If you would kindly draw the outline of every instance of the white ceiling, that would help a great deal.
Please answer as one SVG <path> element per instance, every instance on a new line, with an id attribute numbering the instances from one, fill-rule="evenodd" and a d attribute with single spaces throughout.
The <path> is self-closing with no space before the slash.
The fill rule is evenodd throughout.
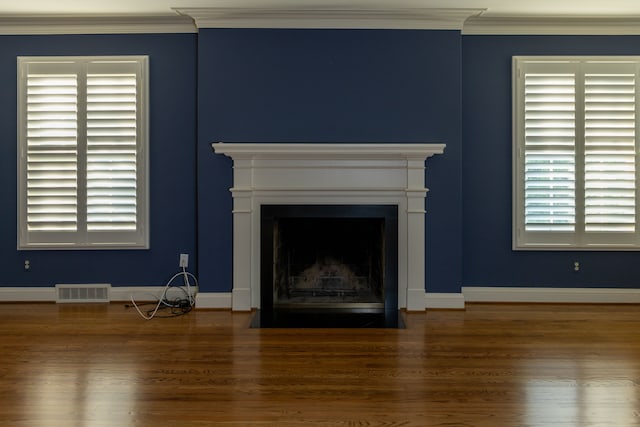
<path id="1" fill-rule="evenodd" d="M 483 16 L 540 16 L 571 16 L 590 17 L 600 15 L 615 17 L 640 17 L 640 0 L 634 0 L 101 0 L 0 0 L 0 15 L 97 15 L 176 15 L 175 9 L 194 8 L 225 8 L 290 9 L 313 10 L 318 9 L 339 10 L 346 9 L 357 10 L 429 8 L 458 8 L 485 9 Z"/>

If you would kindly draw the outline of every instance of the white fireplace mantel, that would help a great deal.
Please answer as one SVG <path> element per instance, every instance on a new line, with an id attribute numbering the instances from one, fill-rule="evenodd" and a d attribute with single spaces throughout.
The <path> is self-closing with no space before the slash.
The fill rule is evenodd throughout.
<path id="1" fill-rule="evenodd" d="M 445 144 L 420 143 L 228 143 L 218 142 L 211 145 L 215 152 L 233 158 L 234 180 L 231 190 L 233 199 L 233 274 L 232 309 L 242 311 L 260 307 L 260 206 L 264 204 L 322 204 L 326 205 L 379 204 L 398 205 L 398 307 L 413 311 L 425 310 L 425 198 L 428 190 L 425 186 L 425 159 L 444 152 Z"/>

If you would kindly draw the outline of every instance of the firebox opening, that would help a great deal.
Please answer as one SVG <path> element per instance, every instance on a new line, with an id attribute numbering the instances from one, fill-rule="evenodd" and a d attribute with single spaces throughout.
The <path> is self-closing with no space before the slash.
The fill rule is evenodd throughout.
<path id="1" fill-rule="evenodd" d="M 273 302 L 274 308 L 293 308 L 305 305 L 332 307 L 341 307 L 347 304 L 353 307 L 370 308 L 384 308 L 384 218 L 310 218 L 278 218 L 273 223 L 274 243 Z"/>
<path id="2" fill-rule="evenodd" d="M 314 326 L 330 325 L 334 327 L 343 322 L 335 319 L 355 318 L 359 315 L 367 318 L 367 324 L 397 327 L 398 315 L 397 274 L 398 270 L 397 237 L 397 205 L 261 205 L 261 280 L 260 317 L 262 325 L 278 323 L 284 318 L 288 322 L 299 322 L 303 319 L 313 319 Z M 380 319 L 370 320 L 372 314 Z"/>

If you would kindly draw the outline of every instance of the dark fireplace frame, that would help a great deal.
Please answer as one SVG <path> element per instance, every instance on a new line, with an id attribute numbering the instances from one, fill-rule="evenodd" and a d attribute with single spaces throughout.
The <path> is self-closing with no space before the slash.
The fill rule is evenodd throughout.
<path id="1" fill-rule="evenodd" d="M 378 204 L 356 205 L 319 205 L 314 204 L 296 205 L 265 204 L 260 206 L 260 248 L 261 252 L 260 263 L 260 309 L 257 321 L 261 327 L 278 326 L 294 327 L 298 325 L 302 327 L 316 326 L 321 327 L 348 327 L 353 324 L 361 323 L 360 327 L 399 327 L 398 299 L 398 205 L 394 204 L 382 205 Z M 274 225 L 275 221 L 286 218 L 363 218 L 384 220 L 384 272 L 383 277 L 384 307 L 360 308 L 347 304 L 343 307 L 316 307 L 312 304 L 303 308 L 274 308 L 273 293 Z"/>

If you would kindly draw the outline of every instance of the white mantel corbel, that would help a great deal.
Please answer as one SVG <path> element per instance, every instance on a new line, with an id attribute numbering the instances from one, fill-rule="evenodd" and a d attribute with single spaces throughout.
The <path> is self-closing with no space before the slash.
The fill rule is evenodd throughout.
<path id="1" fill-rule="evenodd" d="M 260 307 L 260 206 L 264 204 L 393 204 L 398 205 L 398 307 L 413 311 L 425 310 L 425 211 L 424 204 L 427 191 L 424 172 L 426 158 L 444 152 L 445 144 L 411 143 L 219 143 L 211 144 L 214 151 L 232 158 L 234 163 L 234 181 L 231 189 L 233 200 L 233 276 L 232 309 L 242 311 Z"/>

